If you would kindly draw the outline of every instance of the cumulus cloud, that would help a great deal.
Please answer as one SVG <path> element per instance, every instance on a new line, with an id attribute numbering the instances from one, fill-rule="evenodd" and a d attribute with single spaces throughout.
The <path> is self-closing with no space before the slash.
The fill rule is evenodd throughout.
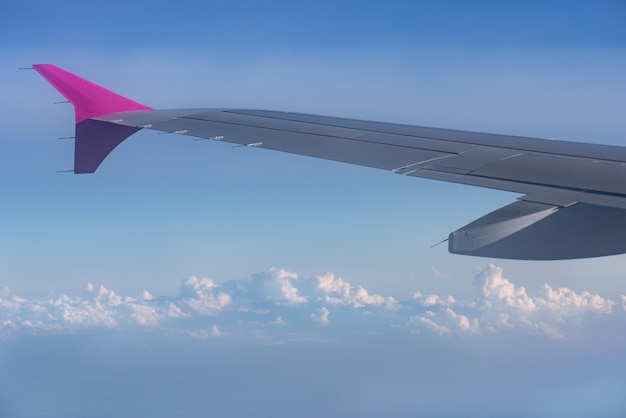
<path id="1" fill-rule="evenodd" d="M 409 319 L 409 324 L 412 325 L 417 332 L 422 328 L 428 329 L 441 336 L 445 335 L 448 336 L 452 334 L 451 329 L 445 326 L 438 323 L 430 318 L 435 315 L 433 311 L 427 311 L 424 315 L 414 316 Z"/>
<path id="2" fill-rule="evenodd" d="M 191 331 L 187 334 L 193 338 L 204 340 L 211 338 L 215 338 L 221 336 L 222 334 L 217 325 L 213 325 L 208 329 L 203 329 Z"/>
<path id="3" fill-rule="evenodd" d="M 444 306 L 449 306 L 453 305 L 457 302 L 454 297 L 449 295 L 444 297 L 441 297 L 435 294 L 424 295 L 420 292 L 415 292 L 413 295 L 413 299 L 423 306 L 426 307 L 437 305 Z"/>
<path id="4" fill-rule="evenodd" d="M 296 283 L 300 281 L 297 274 L 278 268 L 270 268 L 261 273 L 254 274 L 244 279 L 228 281 L 221 286 L 222 289 L 235 297 L 239 303 L 246 304 L 260 304 L 264 303 L 284 305 L 295 305 L 307 302 L 307 298 L 301 295 Z"/>
<path id="5" fill-rule="evenodd" d="M 594 295 L 584 290 L 581 294 L 577 294 L 571 290 L 566 288 L 553 289 L 549 284 L 544 284 L 542 295 L 538 300 L 539 304 L 558 313 L 563 316 L 569 316 L 576 315 L 581 312 L 610 313 L 615 303 L 598 295 Z"/>
<path id="6" fill-rule="evenodd" d="M 102 285 L 87 284 L 80 296 L 62 295 L 43 300 L 29 299 L 16 295 L 7 287 L 0 287 L 0 339 L 26 334 L 67 333 L 90 329 L 109 329 L 128 330 L 147 329 L 180 334 L 202 339 L 227 338 L 238 335 L 263 336 L 264 341 L 281 341 L 296 334 L 303 338 L 324 338 L 333 333 L 344 335 L 346 331 L 383 332 L 387 330 L 404 328 L 415 333 L 427 332 L 442 336 L 469 335 L 477 336 L 497 332 L 519 332 L 544 334 L 556 338 L 565 338 L 592 318 L 609 318 L 626 313 L 626 295 L 617 302 L 586 291 L 578 293 L 568 288 L 555 288 L 546 283 L 537 295 L 530 295 L 525 288 L 504 277 L 502 268 L 490 264 L 475 277 L 476 298 L 460 299 L 451 295 L 425 294 L 417 290 L 406 301 L 371 293 L 363 287 L 329 273 L 313 276 L 303 276 L 278 268 L 273 268 L 239 279 L 217 284 L 210 278 L 191 277 L 181 280 L 178 295 L 170 297 L 153 296 L 147 289 L 136 295 L 122 295 Z"/>
<path id="7" fill-rule="evenodd" d="M 329 317 L 330 311 L 325 307 L 321 307 L 323 308 L 318 309 L 318 311 L 310 314 L 311 319 L 312 319 L 317 322 L 323 326 L 327 326 L 330 322 Z"/>
<path id="8" fill-rule="evenodd" d="M 417 291 L 413 296 L 413 300 L 422 307 L 429 308 L 426 312 L 413 316 L 408 324 L 413 327 L 421 325 L 432 330 L 441 335 L 449 335 L 455 331 L 461 333 L 484 333 L 515 329 L 533 333 L 541 333 L 557 338 L 563 338 L 571 328 L 579 327 L 587 315 L 612 315 L 615 302 L 584 290 L 579 294 L 567 288 L 554 288 L 545 283 L 540 294 L 534 297 L 528 294 L 524 287 L 515 284 L 503 276 L 502 268 L 490 264 L 476 276 L 474 283 L 477 289 L 478 297 L 472 300 L 458 302 L 451 296 L 423 295 Z"/>
<path id="9" fill-rule="evenodd" d="M 137 325 L 148 326 L 157 326 L 160 316 L 157 312 L 155 307 L 148 306 L 144 305 L 135 304 L 131 304 L 130 307 L 132 311 L 129 316 L 134 320 Z"/>
<path id="10" fill-rule="evenodd" d="M 336 278 L 332 273 L 328 273 L 316 277 L 317 283 L 317 288 L 323 295 L 323 300 L 327 303 L 332 305 L 351 306 L 355 308 L 362 308 L 368 306 L 384 306 L 388 309 L 393 309 L 396 305 L 395 299 L 391 297 L 383 297 L 379 295 L 370 295 L 368 291 L 361 286 L 354 287 L 347 282 L 340 278 Z"/>
<path id="11" fill-rule="evenodd" d="M 477 275 L 475 283 L 478 287 L 482 297 L 482 301 L 489 307 L 494 306 L 500 308 L 504 307 L 525 312 L 532 312 L 536 307 L 533 299 L 528 296 L 523 286 L 516 286 L 508 280 L 502 276 L 502 269 L 491 264 Z"/>

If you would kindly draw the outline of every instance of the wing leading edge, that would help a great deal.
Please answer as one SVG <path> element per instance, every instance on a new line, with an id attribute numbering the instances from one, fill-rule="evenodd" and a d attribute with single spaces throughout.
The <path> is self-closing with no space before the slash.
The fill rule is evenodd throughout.
<path id="1" fill-rule="evenodd" d="M 539 260 L 585 258 L 626 253 L 626 184 L 620 180 L 626 176 L 626 148 L 621 147 L 539 139 L 375 122 L 275 111 L 236 109 L 197 109 L 155 110 L 125 98 L 49 64 L 33 66 L 76 107 L 76 131 L 75 173 L 93 173 L 112 149 L 133 133 L 143 128 L 207 139 L 263 148 L 389 170 L 399 174 L 511 191 L 523 194 L 519 201 L 495 211 L 450 234 L 449 249 L 450 253 L 500 258 Z"/>

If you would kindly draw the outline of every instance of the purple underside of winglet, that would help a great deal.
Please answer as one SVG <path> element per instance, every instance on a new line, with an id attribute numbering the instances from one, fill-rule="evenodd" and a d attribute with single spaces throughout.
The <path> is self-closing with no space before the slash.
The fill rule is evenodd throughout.
<path id="1" fill-rule="evenodd" d="M 114 148 L 130 136 L 141 129 L 92 119 L 88 119 L 76 124 L 74 168 L 74 173 L 79 174 L 94 173 L 102 162 Z"/>
<path id="2" fill-rule="evenodd" d="M 152 110 L 152 108 L 131 100 L 66 71 L 51 64 L 36 64 L 32 67 L 40 74 L 75 107 L 76 123 L 74 173 L 93 173 L 113 149 L 128 137 L 140 129 L 91 119 L 97 117 L 119 112 Z"/>

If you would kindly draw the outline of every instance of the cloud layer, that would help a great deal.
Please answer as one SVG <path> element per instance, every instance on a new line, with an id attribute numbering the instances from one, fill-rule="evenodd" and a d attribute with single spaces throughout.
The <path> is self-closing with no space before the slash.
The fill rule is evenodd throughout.
<path id="1" fill-rule="evenodd" d="M 500 267 L 490 264 L 475 277 L 477 297 L 467 300 L 459 300 L 452 295 L 424 294 L 418 291 L 408 300 L 397 300 L 392 297 L 372 294 L 368 290 L 329 273 L 308 277 L 277 268 L 271 268 L 238 280 L 231 280 L 218 285 L 210 278 L 190 277 L 181 281 L 178 295 L 171 297 L 156 297 L 146 290 L 135 296 L 123 296 L 103 286 L 87 285 L 80 296 L 59 295 L 45 300 L 27 299 L 12 293 L 8 287 L 0 287 L 0 338 L 59 333 L 76 333 L 94 330 L 144 330 L 185 335 L 202 339 L 238 336 L 258 338 L 267 342 L 281 342 L 286 338 L 331 338 L 356 332 L 392 332 L 399 329 L 414 333 L 432 333 L 442 336 L 465 335 L 483 335 L 501 332 L 517 332 L 543 334 L 556 338 L 567 338 L 597 319 L 623 317 L 626 311 L 626 295 L 617 302 L 586 291 L 577 293 L 567 288 L 554 288 L 546 283 L 538 295 L 529 295 L 525 288 L 505 278 Z"/>

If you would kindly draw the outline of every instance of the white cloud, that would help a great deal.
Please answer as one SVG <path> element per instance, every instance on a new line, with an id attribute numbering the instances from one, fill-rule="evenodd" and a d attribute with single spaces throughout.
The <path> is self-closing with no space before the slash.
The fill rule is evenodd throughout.
<path id="1" fill-rule="evenodd" d="M 122 304 L 122 298 L 113 291 L 108 289 L 101 285 L 99 286 L 97 291 L 94 290 L 94 285 L 89 282 L 85 289 L 85 293 L 87 297 L 94 300 L 109 306 L 118 306 Z"/>
<path id="2" fill-rule="evenodd" d="M 182 311 L 182 309 L 173 303 L 170 302 L 168 306 L 167 314 L 169 317 L 176 318 L 189 318 L 193 315 L 191 313 L 187 313 Z"/>
<path id="3" fill-rule="evenodd" d="M 396 305 L 395 299 L 391 297 L 383 297 L 379 295 L 370 295 L 366 289 L 361 286 L 354 287 L 347 282 L 340 278 L 336 278 L 331 272 L 317 277 L 317 287 L 323 295 L 323 300 L 327 303 L 334 305 L 351 306 L 355 308 L 362 308 L 369 305 L 378 306 L 384 306 L 388 309 L 394 309 Z"/>
<path id="4" fill-rule="evenodd" d="M 451 308 L 445 308 L 444 312 L 445 312 L 448 318 L 462 331 L 471 333 L 478 332 L 479 328 L 478 321 L 476 318 L 470 320 L 467 316 L 454 312 Z"/>
<path id="5" fill-rule="evenodd" d="M 577 294 L 571 290 L 566 288 L 560 288 L 554 289 L 547 284 L 544 284 L 542 295 L 538 300 L 539 305 L 568 316 L 575 315 L 582 312 L 610 313 L 615 302 L 603 298 L 598 295 L 594 295 L 584 290 L 581 294 Z"/>
<path id="6" fill-rule="evenodd" d="M 211 278 L 203 278 L 199 279 L 193 275 L 187 279 L 181 281 L 180 289 L 180 293 L 182 297 L 188 297 L 201 296 L 204 294 L 210 294 L 213 288 L 217 287 Z"/>
<path id="7" fill-rule="evenodd" d="M 531 312 L 536 309 L 533 299 L 527 295 L 524 287 L 517 287 L 512 283 L 502 276 L 502 269 L 489 263 L 488 267 L 478 274 L 476 278 L 476 283 L 479 287 L 484 302 L 490 306 L 495 305 L 518 309 L 525 312 Z"/>
<path id="8" fill-rule="evenodd" d="M 288 278 L 283 278 L 279 278 L 280 288 L 282 294 L 286 300 L 294 304 L 304 303 L 308 300 L 305 297 L 299 296 L 297 288 L 292 285 Z"/>
<path id="9" fill-rule="evenodd" d="M 229 305 L 232 300 L 229 294 L 221 292 L 217 295 L 209 294 L 203 294 L 196 298 L 189 298 L 184 301 L 194 312 L 203 315 L 216 315 Z"/>
<path id="10" fill-rule="evenodd" d="M 8 287 L 4 286 L 4 287 L 0 289 L 0 308 L 8 310 L 15 311 L 19 309 L 26 301 L 26 300 L 15 295 L 13 295 Z"/>
<path id="11" fill-rule="evenodd" d="M 269 268 L 261 273 L 255 274 L 243 279 L 237 280 L 232 280 L 225 283 L 220 287 L 242 303 L 260 303 L 265 302 L 290 305 L 302 304 L 307 302 L 307 298 L 301 295 L 299 290 L 295 283 L 298 282 L 298 275 L 294 273 L 278 268 Z"/>
<path id="12" fill-rule="evenodd" d="M 181 305 L 184 305 L 196 314 L 209 316 L 216 315 L 222 311 L 231 304 L 232 300 L 229 294 L 222 292 L 214 293 L 214 289 L 218 286 L 209 278 L 199 278 L 192 276 L 181 281 L 180 290 L 180 305 L 178 305 L 168 304 L 168 316 L 175 317 L 184 317 L 190 314 L 182 311 Z"/>
<path id="13" fill-rule="evenodd" d="M 130 305 L 132 312 L 130 315 L 133 320 L 139 325 L 146 326 L 158 326 L 158 322 L 160 317 L 156 310 L 156 308 L 149 306 L 137 304 L 132 304 Z"/>
<path id="14" fill-rule="evenodd" d="M 64 295 L 52 301 L 48 307 L 53 315 L 55 319 L 60 319 L 68 324 L 80 326 L 93 327 L 102 326 L 110 328 L 115 327 L 118 323 L 115 318 L 116 310 L 108 308 L 96 298 L 92 299 L 73 298 Z"/>
<path id="15" fill-rule="evenodd" d="M 222 334 L 217 325 L 212 325 L 208 330 L 204 329 L 191 331 L 187 334 L 193 338 L 204 340 L 221 336 Z"/>
<path id="16" fill-rule="evenodd" d="M 287 323 L 281 316 L 277 316 L 274 322 L 275 325 L 284 326 L 288 325 Z"/>
<path id="17" fill-rule="evenodd" d="M 587 314 L 604 315 L 611 314 L 615 302 L 583 290 L 580 294 L 566 288 L 553 288 L 546 283 L 539 296 L 531 297 L 523 286 L 516 285 L 503 276 L 502 268 L 490 264 L 476 276 L 475 284 L 480 296 L 473 300 L 458 302 L 452 296 L 424 295 L 417 291 L 412 298 L 420 306 L 429 310 L 411 318 L 410 325 L 421 324 L 441 335 L 448 335 L 452 332 L 471 333 L 495 332 L 499 330 L 519 330 L 534 333 L 541 333 L 557 338 L 565 337 L 569 329 L 579 327 Z"/>
<path id="18" fill-rule="evenodd" d="M 421 306 L 427 307 L 435 305 L 450 306 L 454 305 L 456 301 L 454 297 L 449 295 L 445 297 L 441 297 L 435 294 L 424 295 L 420 292 L 415 292 L 413 295 L 413 300 L 417 301 Z"/>
<path id="19" fill-rule="evenodd" d="M 441 336 L 449 336 L 453 333 L 449 328 L 443 325 L 439 324 L 426 316 L 431 316 L 427 314 L 428 315 L 422 316 L 415 316 L 410 318 L 409 321 L 410 324 L 416 326 L 415 328 L 419 329 L 423 326 Z"/>
<path id="20" fill-rule="evenodd" d="M 140 300 L 145 301 L 151 300 L 155 298 L 154 297 L 149 291 L 145 290 L 143 290 L 140 295 L 139 298 Z"/>
<path id="21" fill-rule="evenodd" d="M 236 280 L 230 280 L 219 285 L 209 278 L 190 277 L 181 281 L 178 295 L 171 297 L 154 296 L 146 289 L 136 296 L 119 294 L 101 285 L 86 284 L 81 296 L 62 295 L 42 300 L 21 298 L 6 287 L 0 287 L 0 339 L 25 334 L 63 333 L 97 328 L 104 329 L 136 330 L 143 328 L 178 333 L 205 339 L 227 335 L 264 335 L 271 341 L 288 341 L 295 332 L 303 338 L 319 338 L 321 335 L 307 335 L 323 332 L 325 337 L 353 332 L 378 332 L 405 327 L 414 332 L 427 331 L 441 336 L 476 335 L 498 332 L 516 332 L 544 334 L 556 338 L 566 338 L 593 320 L 600 318 L 613 318 L 626 312 L 626 295 L 618 302 L 584 291 L 579 293 L 567 288 L 555 288 L 545 283 L 538 295 L 530 295 L 524 288 L 504 277 L 501 268 L 490 264 L 476 276 L 477 298 L 460 299 L 451 295 L 425 294 L 416 290 L 408 300 L 397 300 L 392 297 L 372 294 L 362 286 L 353 284 L 330 273 L 304 277 L 282 269 L 274 268 Z M 616 312 L 612 307 L 621 303 L 622 308 Z"/>
<path id="22" fill-rule="evenodd" d="M 310 314 L 311 319 L 312 319 L 316 322 L 317 322 L 323 326 L 328 326 L 330 322 L 329 317 L 330 311 L 325 307 L 321 307 L 317 312 L 313 313 Z"/>

